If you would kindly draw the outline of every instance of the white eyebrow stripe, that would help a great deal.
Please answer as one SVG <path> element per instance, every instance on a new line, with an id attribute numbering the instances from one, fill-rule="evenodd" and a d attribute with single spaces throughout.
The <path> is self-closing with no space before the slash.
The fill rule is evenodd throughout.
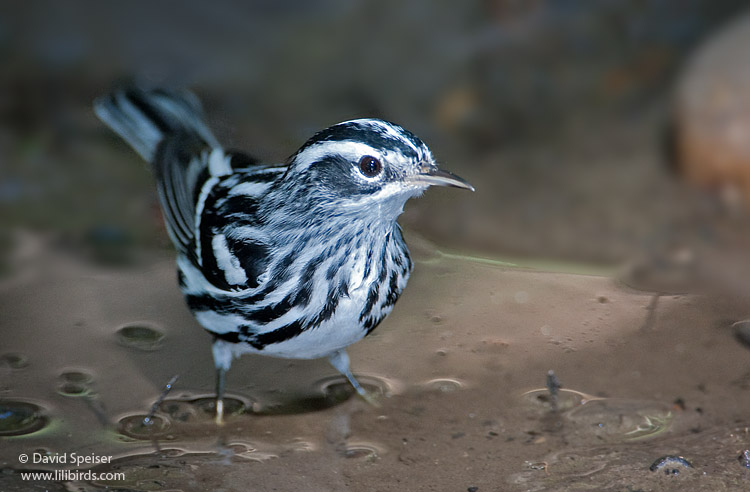
<path id="1" fill-rule="evenodd" d="M 381 158 L 384 157 L 380 151 L 365 143 L 353 141 L 324 141 L 315 144 L 305 149 L 294 157 L 296 164 L 307 163 L 308 166 L 319 161 L 324 158 L 331 155 L 338 155 L 354 161 L 365 155 L 370 155 Z"/>

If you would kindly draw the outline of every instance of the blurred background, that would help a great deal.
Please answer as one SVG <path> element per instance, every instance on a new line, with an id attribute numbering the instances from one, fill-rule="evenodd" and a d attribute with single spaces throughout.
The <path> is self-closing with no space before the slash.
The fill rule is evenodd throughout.
<path id="1" fill-rule="evenodd" d="M 679 267 L 694 276 L 703 250 L 730 261 L 727 271 L 736 273 L 742 247 L 734 257 L 720 248 L 745 244 L 744 214 L 750 189 L 750 115 L 750 93 L 746 47 L 750 41 L 750 23 L 742 0 L 608 0 L 604 1 L 482 0 L 459 2 L 430 0 L 362 2 L 343 1 L 103 2 L 36 1 L 3 3 L 0 7 L 0 200 L 3 271 L 13 270 L 14 230 L 36 230 L 49 235 L 56 244 L 93 261 L 128 264 L 146 246 L 168 247 L 150 174 L 134 153 L 92 116 L 91 100 L 123 83 L 192 88 L 200 97 L 219 140 L 271 162 L 281 162 L 315 131 L 347 118 L 374 116 L 397 122 L 424 138 L 442 165 L 476 184 L 476 194 L 435 191 L 409 204 L 401 224 L 446 248 L 502 258 L 539 258 L 599 265 L 638 264 L 632 269 L 648 287 L 653 269 Z M 683 288 L 661 285 L 666 292 Z"/>
<path id="2" fill-rule="evenodd" d="M 425 490 L 484 490 L 568 490 L 570 484 L 614 490 L 693 490 L 748 490 L 747 410 L 750 405 L 749 347 L 750 251 L 750 8 L 746 0 L 502 0 L 76 1 L 0 1 L 0 434 L 0 490 L 25 491 L 29 486 L 16 472 L 19 452 L 87 450 L 117 457 L 111 469 L 127 470 L 127 481 L 97 484 L 125 490 L 247 490 L 249 480 L 275 490 Z M 220 141 L 272 163 L 282 162 L 316 131 L 351 117 L 380 117 L 403 125 L 428 143 L 440 165 L 473 183 L 476 193 L 435 188 L 408 204 L 400 220 L 418 266 L 389 322 L 351 350 L 354 370 L 394 395 L 377 408 L 327 399 L 333 370 L 326 361 L 292 361 L 249 356 L 235 361 L 227 383 L 244 413 L 223 429 L 242 446 L 217 452 L 212 411 L 213 372 L 208 339 L 189 314 L 174 280 L 174 253 L 163 225 L 149 166 L 93 116 L 92 100 L 120 85 L 187 87 L 196 92 Z M 676 452 L 696 466 L 662 488 L 676 476 L 648 471 L 655 458 Z M 181 380 L 157 414 L 164 427 L 145 428 L 142 417 L 175 373 Z M 540 390 L 552 368 L 564 383 L 558 412 L 557 397 Z M 183 453 L 155 457 L 150 439 L 161 440 Z M 38 483 L 47 490 L 85 490 L 80 484 Z M 485 258 L 502 260 L 533 269 L 507 268 Z"/>

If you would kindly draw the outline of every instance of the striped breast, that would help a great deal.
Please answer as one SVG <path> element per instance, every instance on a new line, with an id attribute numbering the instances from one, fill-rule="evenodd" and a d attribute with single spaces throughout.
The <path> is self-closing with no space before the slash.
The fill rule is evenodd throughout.
<path id="1" fill-rule="evenodd" d="M 282 234 L 278 223 L 268 228 L 267 217 L 259 211 L 265 196 L 285 168 L 265 168 L 238 172 L 211 185 L 199 205 L 202 214 L 197 224 L 200 239 L 199 266 L 180 256 L 181 285 L 190 307 L 201 324 L 219 338 L 235 343 L 245 343 L 255 351 L 301 358 L 322 356 L 352 343 L 374 329 L 391 310 L 406 284 L 412 264 L 400 230 L 395 222 L 385 229 L 370 231 L 358 224 L 328 224 L 325 234 L 312 228 L 299 235 Z"/>

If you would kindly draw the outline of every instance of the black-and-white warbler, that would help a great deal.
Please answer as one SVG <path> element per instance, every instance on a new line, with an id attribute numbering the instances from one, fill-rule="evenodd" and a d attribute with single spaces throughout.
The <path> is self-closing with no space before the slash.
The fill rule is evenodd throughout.
<path id="1" fill-rule="evenodd" d="M 178 252 L 179 284 L 193 313 L 201 325 L 214 336 L 213 353 L 217 374 L 217 423 L 222 419 L 225 374 L 234 358 L 246 352 L 295 359 L 328 358 L 362 396 L 367 395 L 350 371 L 346 347 L 366 336 L 389 314 L 406 284 L 413 265 L 397 221 L 407 200 L 424 192 L 431 185 L 453 186 L 473 190 L 466 181 L 437 167 L 429 148 L 417 137 L 399 126 L 377 119 L 360 119 L 340 123 L 315 134 L 281 166 L 262 165 L 244 154 L 224 151 L 204 122 L 199 102 L 191 92 L 126 90 L 96 100 L 95 111 L 99 118 L 129 143 L 153 168 L 168 232 Z"/>

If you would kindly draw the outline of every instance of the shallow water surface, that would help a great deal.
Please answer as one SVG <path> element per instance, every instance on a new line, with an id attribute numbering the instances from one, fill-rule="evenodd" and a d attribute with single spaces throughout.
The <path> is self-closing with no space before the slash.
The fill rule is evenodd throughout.
<path id="1" fill-rule="evenodd" d="M 0 328 L 4 337 L 0 350 L 0 489 L 7 490 L 168 490 L 742 490 L 750 487 L 750 472 L 741 456 L 749 448 L 750 354 L 736 338 L 732 325 L 747 315 L 740 300 L 683 294 L 659 296 L 627 287 L 607 275 L 550 272 L 442 253 L 416 237 L 408 237 L 417 263 L 412 280 L 392 315 L 371 336 L 349 349 L 354 371 L 379 400 L 377 407 L 362 401 L 325 361 L 294 361 L 249 355 L 235 362 L 228 376 L 227 424 L 218 429 L 213 422 L 213 370 L 209 339 L 189 314 L 176 285 L 173 258 L 160 252 L 133 268 L 96 267 L 46 246 L 38 248 L 35 260 L 0 283 Z M 74 476 L 26 481 L 21 471 L 65 470 L 123 473 L 118 480 Z M 179 379 L 157 408 L 151 426 L 142 423 L 166 383 L 177 374 Z M 553 396 L 545 386 L 548 371 L 553 369 L 563 387 Z M 78 465 L 70 461 L 72 452 L 94 461 Z M 67 455 L 65 464 L 39 458 Z M 651 471 L 650 466 L 664 457 L 674 457 Z M 676 457 L 683 457 L 691 466 L 682 466 Z"/>

